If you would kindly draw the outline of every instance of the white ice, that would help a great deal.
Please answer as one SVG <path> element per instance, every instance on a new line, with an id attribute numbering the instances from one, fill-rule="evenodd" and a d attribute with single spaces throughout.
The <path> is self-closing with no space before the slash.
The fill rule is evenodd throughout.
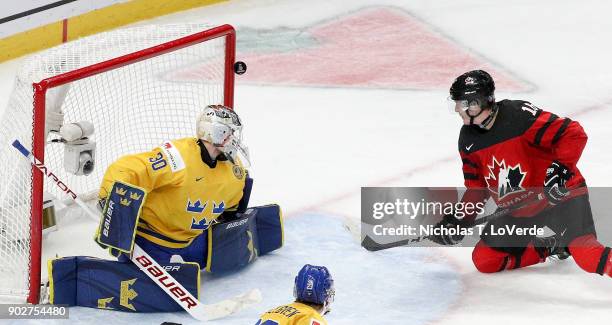
<path id="1" fill-rule="evenodd" d="M 472 265 L 470 249 L 456 248 L 415 249 L 401 248 L 374 253 L 362 250 L 340 225 L 346 220 L 358 221 L 360 214 L 360 186 L 462 186 L 461 163 L 456 153 L 456 143 L 460 120 L 445 110 L 446 90 L 408 91 L 372 89 L 292 87 L 242 85 L 237 77 L 236 106 L 246 124 L 245 135 L 253 155 L 256 184 L 252 204 L 277 202 L 285 209 L 288 245 L 271 255 L 263 257 L 251 267 L 225 278 L 203 277 L 204 301 L 212 302 L 252 287 L 259 287 L 265 296 L 262 303 L 218 324 L 252 324 L 260 312 L 291 300 L 291 286 L 294 274 L 304 262 L 329 265 L 337 281 L 337 298 L 329 318 L 332 324 L 374 323 L 379 324 L 567 324 L 605 322 L 612 316 L 612 279 L 584 273 L 572 261 L 550 262 L 520 270 L 490 275 L 479 274 Z M 589 141 L 579 165 L 589 185 L 604 186 L 611 185 L 609 166 L 612 155 L 609 148 L 612 95 L 612 45 L 611 3 L 602 0 L 568 1 L 485 1 L 315 0 L 309 1 L 285 0 L 245 1 L 228 2 L 155 19 L 147 23 L 198 21 L 232 24 L 239 28 L 303 27 L 366 7 L 388 5 L 404 9 L 461 45 L 535 86 L 529 93 L 498 92 L 496 97 L 525 99 L 560 115 L 567 115 L 580 121 L 589 135 Z M 138 315 L 74 308 L 74 322 L 103 323 L 159 323 L 165 320 L 187 323 L 191 321 L 186 315 Z M 19 60 L 0 64 L 0 107 L 4 107 Z M 86 225 L 80 237 L 91 239 L 91 226 Z M 102 254 L 90 250 L 82 254 Z"/>
<path id="2" fill-rule="evenodd" d="M 318 265 L 325 265 L 332 270 L 337 290 L 336 301 L 352 302 L 334 304 L 328 320 L 333 324 L 356 324 L 362 322 L 374 323 L 381 321 L 387 324 L 420 324 L 433 320 L 450 307 L 462 289 L 459 274 L 443 259 L 431 258 L 428 248 L 409 251 L 393 250 L 372 254 L 356 245 L 350 233 L 345 230 L 341 220 L 326 215 L 304 214 L 286 221 L 286 246 L 281 250 L 262 257 L 254 264 L 239 272 L 220 276 L 205 274 L 202 278 L 201 296 L 204 303 L 213 303 L 242 293 L 252 288 L 260 288 L 264 297 L 264 302 L 244 310 L 238 314 L 214 322 L 214 324 L 253 324 L 265 308 L 287 303 L 293 289 L 292 279 L 306 261 Z M 70 321 L 77 323 L 100 323 L 112 319 L 113 324 L 148 323 L 160 323 L 164 321 L 186 324 L 198 323 L 186 313 L 146 314 L 95 311 L 87 308 L 70 308 Z M 419 306 L 419 313 L 412 313 L 407 317 L 403 305 Z M 375 312 L 363 312 L 369 309 L 376 310 L 387 305 L 385 316 Z M 436 304 L 429 303 L 435 298 Z"/>

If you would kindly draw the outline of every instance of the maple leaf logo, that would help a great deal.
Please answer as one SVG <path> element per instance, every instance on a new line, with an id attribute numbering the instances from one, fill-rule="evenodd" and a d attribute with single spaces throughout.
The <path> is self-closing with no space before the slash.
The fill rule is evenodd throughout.
<path id="1" fill-rule="evenodd" d="M 485 179 L 489 190 L 495 194 L 497 194 L 499 199 L 501 199 L 510 194 L 526 190 L 522 186 L 523 181 L 527 173 L 522 171 L 519 163 L 514 166 L 506 166 L 505 160 L 502 159 L 500 163 L 493 155 L 492 164 L 487 166 L 489 170 L 489 175 Z"/>

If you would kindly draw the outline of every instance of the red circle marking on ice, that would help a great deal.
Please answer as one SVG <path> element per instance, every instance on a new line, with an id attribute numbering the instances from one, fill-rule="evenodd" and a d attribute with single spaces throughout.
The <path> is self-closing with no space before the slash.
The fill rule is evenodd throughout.
<path id="1" fill-rule="evenodd" d="M 454 78 L 463 72 L 474 69 L 484 69 L 490 72 L 495 79 L 499 89 L 512 92 L 529 90 L 531 86 L 513 77 L 482 57 L 473 53 L 441 34 L 403 10 L 386 7 L 364 9 L 308 28 L 295 35 L 307 34 L 313 39 L 314 44 L 276 52 L 273 46 L 267 46 L 271 50 L 263 51 L 239 52 L 239 58 L 249 64 L 249 73 L 240 77 L 240 82 L 263 84 L 334 87 L 342 86 L 372 88 L 413 89 L 447 89 Z M 288 33 L 283 29 L 284 36 Z"/>

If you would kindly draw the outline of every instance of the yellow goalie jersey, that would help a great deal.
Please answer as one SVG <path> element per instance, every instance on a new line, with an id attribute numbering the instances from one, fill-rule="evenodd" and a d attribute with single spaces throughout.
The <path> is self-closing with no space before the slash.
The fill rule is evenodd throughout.
<path id="1" fill-rule="evenodd" d="M 162 246 L 173 248 L 182 248 L 187 246 L 206 229 L 225 211 L 232 211 L 236 209 L 242 197 L 247 171 L 240 165 L 234 165 L 228 161 L 219 159 L 213 162 L 205 148 L 197 138 L 185 138 L 166 142 L 151 151 L 122 157 L 109 166 L 104 176 L 99 194 L 100 198 L 106 198 L 115 181 L 130 183 L 143 189 L 147 194 L 138 224 L 137 235 Z M 212 162 L 214 168 L 203 162 L 205 158 Z"/>
<path id="2" fill-rule="evenodd" d="M 294 303 L 277 307 L 263 314 L 255 325 L 328 325 L 327 321 L 313 308 L 305 304 L 294 302 Z"/>

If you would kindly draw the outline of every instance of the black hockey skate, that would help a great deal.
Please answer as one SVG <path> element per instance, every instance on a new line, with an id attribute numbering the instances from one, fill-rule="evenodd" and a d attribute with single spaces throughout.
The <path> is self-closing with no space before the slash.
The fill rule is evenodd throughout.
<path id="1" fill-rule="evenodd" d="M 548 257 L 559 260 L 564 260 L 570 257 L 571 255 L 569 251 L 566 247 L 559 246 L 559 242 L 556 236 L 550 236 L 548 237 L 538 237 L 534 238 L 533 243 L 534 247 L 542 260 L 546 259 Z"/>

